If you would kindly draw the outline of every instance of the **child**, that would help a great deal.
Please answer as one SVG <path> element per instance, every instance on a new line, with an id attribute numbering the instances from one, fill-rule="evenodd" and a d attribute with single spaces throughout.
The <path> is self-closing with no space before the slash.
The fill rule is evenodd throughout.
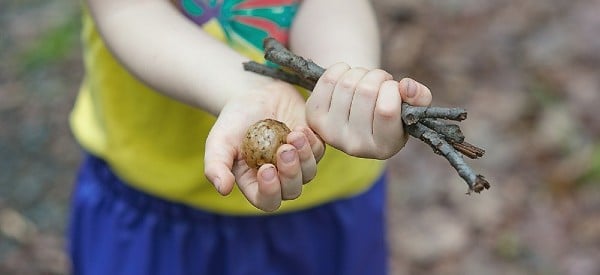
<path id="1" fill-rule="evenodd" d="M 400 118 L 400 105 L 403 100 L 414 105 L 429 105 L 432 96 L 426 87 L 409 78 L 396 83 L 387 72 L 375 68 L 379 67 L 379 39 L 372 9 L 366 0 L 342 1 L 249 0 L 245 1 L 86 0 L 83 35 L 86 76 L 71 117 L 74 135 L 88 153 L 81 168 L 74 194 L 70 234 L 70 249 L 74 274 L 385 274 L 387 270 L 384 222 L 384 164 L 380 161 L 397 153 L 407 140 Z M 261 43 L 267 35 L 289 44 L 293 51 L 329 67 L 307 100 L 291 85 L 242 70 L 241 63 L 250 59 L 262 61 Z M 277 165 L 265 164 L 256 171 L 249 168 L 241 157 L 239 146 L 247 126 L 266 117 L 280 120 L 293 129 L 277 153 Z"/>

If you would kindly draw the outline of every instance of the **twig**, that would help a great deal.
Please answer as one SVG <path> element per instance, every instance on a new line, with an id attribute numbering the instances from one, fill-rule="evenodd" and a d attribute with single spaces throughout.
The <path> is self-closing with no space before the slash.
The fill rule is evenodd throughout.
<path id="1" fill-rule="evenodd" d="M 455 151 L 451 145 L 438 135 L 438 133 L 428 128 L 420 123 L 414 123 L 416 124 L 406 126 L 410 135 L 420 139 L 432 147 L 435 152 L 444 156 L 456 170 L 461 177 L 465 180 L 469 187 L 469 189 L 477 193 L 481 192 L 484 189 L 489 189 L 490 187 L 489 183 L 480 175 L 476 175 L 468 165 L 464 161 L 463 157 Z"/>
<path id="2" fill-rule="evenodd" d="M 419 122 L 441 135 L 450 144 L 459 152 L 468 157 L 472 159 L 476 159 L 483 156 L 485 154 L 485 150 L 464 141 L 464 136 L 458 125 L 452 124 L 448 124 L 444 122 L 434 119 L 427 118 L 425 119 L 421 119 Z"/>
<path id="3" fill-rule="evenodd" d="M 461 121 L 467 118 L 467 113 L 465 109 L 459 108 L 428 107 L 424 107 L 412 106 L 407 104 L 403 104 L 402 107 L 403 121 L 408 125 L 414 124 L 420 120 L 426 118 L 435 118 L 448 119 L 452 120 Z"/>
<path id="4" fill-rule="evenodd" d="M 436 119 L 426 118 L 419 121 L 429 128 L 440 134 L 444 136 L 447 141 L 455 143 L 460 143 L 464 142 L 465 137 L 464 136 L 458 125 L 452 124 L 447 124 L 443 122 Z"/>
<path id="5" fill-rule="evenodd" d="M 264 65 L 253 61 L 248 62 L 244 62 L 243 65 L 245 70 L 267 76 L 284 81 L 291 84 L 296 85 L 308 90 L 312 90 L 316 84 L 308 80 L 302 78 L 295 74 L 290 73 L 282 70 Z"/>
<path id="6" fill-rule="evenodd" d="M 317 82 L 320 77 L 325 71 L 325 69 L 311 61 L 297 55 L 291 52 L 275 39 L 273 38 L 268 38 L 264 40 L 265 58 L 266 59 L 279 65 L 290 68 L 304 78 L 315 83 Z"/>
<path id="7" fill-rule="evenodd" d="M 454 142 L 450 142 L 451 145 L 458 151 L 464 155 L 472 159 L 476 159 L 483 156 L 485 154 L 485 150 L 481 148 L 475 146 L 469 143 L 465 142 L 459 142 L 461 143 Z"/>
<path id="8" fill-rule="evenodd" d="M 252 61 L 243 63 L 245 70 L 257 73 L 287 82 L 291 84 L 300 86 L 310 91 L 314 88 L 316 82 L 308 79 L 315 77 L 316 73 L 321 72 L 322 76 L 323 69 L 311 61 L 308 61 L 290 52 L 278 43 L 274 43 L 274 39 L 268 39 L 270 47 L 266 47 L 265 58 L 277 64 L 292 69 L 300 74 L 296 75 Z M 466 110 L 459 108 L 425 107 L 413 106 L 406 104 L 402 104 L 403 121 L 409 125 L 425 118 L 439 118 L 455 120 L 465 120 L 467 115 Z M 453 141 L 456 142 L 461 139 L 457 135 L 449 134 Z M 448 129 L 449 133 L 457 130 Z M 272 60 L 269 58 L 277 58 Z"/>
<path id="9" fill-rule="evenodd" d="M 469 195 L 471 191 L 478 193 L 485 189 L 489 189 L 490 185 L 482 175 L 476 175 L 465 162 L 459 152 L 470 158 L 477 158 L 483 156 L 484 150 L 464 141 L 464 136 L 457 125 L 444 123 L 436 119 L 445 119 L 461 121 L 467 118 L 467 111 L 461 108 L 421 107 L 414 106 L 402 103 L 402 116 L 406 131 L 412 136 L 418 138 L 431 146 L 435 153 L 443 155 L 465 181 L 469 187 Z M 276 78 L 312 91 L 318 80 L 326 70 L 313 62 L 291 52 L 276 40 L 271 37 L 264 40 L 265 55 L 266 59 L 294 72 L 292 73 L 253 62 L 244 63 L 244 68 L 249 71 Z"/>

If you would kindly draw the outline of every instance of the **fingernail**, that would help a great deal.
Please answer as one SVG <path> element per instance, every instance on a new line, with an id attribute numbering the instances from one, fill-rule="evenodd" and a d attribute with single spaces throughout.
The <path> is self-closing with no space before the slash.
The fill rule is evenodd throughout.
<path id="1" fill-rule="evenodd" d="M 216 176 L 213 180 L 213 183 L 218 193 L 222 194 L 221 191 L 221 179 L 217 177 Z"/>
<path id="2" fill-rule="evenodd" d="M 292 145 L 297 149 L 299 150 L 303 148 L 305 144 L 305 139 L 303 138 L 299 138 L 297 139 L 293 141 L 292 140 Z"/>
<path id="3" fill-rule="evenodd" d="M 291 163 L 295 158 L 295 150 L 287 150 L 283 152 L 282 151 L 281 158 L 285 163 Z"/>
<path id="4" fill-rule="evenodd" d="M 413 82 L 413 80 L 408 80 L 406 86 L 407 91 L 407 95 L 410 99 L 411 98 L 415 96 L 416 96 L 417 92 L 417 88 Z"/>
<path id="5" fill-rule="evenodd" d="M 276 171 L 275 171 L 274 167 L 270 167 L 266 169 L 262 172 L 262 178 L 266 181 L 270 181 L 274 179 L 276 175 Z"/>

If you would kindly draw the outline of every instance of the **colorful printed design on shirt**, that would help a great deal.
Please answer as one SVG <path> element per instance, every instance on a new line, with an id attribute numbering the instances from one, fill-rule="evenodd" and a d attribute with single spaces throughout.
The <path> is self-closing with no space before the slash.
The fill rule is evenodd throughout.
<path id="1" fill-rule="evenodd" d="M 234 44 L 238 43 L 249 44 L 258 49 L 262 49 L 262 42 L 268 35 L 286 44 L 288 37 L 288 31 L 290 27 L 298 6 L 299 0 L 190 0 L 180 0 L 181 8 L 186 15 L 188 17 L 198 25 L 203 25 L 212 20 L 217 20 L 223 31 L 225 38 L 229 44 Z M 240 39 L 245 41 L 236 41 Z"/>

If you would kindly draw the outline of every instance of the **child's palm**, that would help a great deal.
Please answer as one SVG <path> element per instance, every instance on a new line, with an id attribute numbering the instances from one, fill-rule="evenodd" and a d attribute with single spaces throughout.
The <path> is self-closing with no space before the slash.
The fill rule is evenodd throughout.
<path id="1" fill-rule="evenodd" d="M 304 100 L 291 85 L 276 83 L 257 91 L 249 91 L 247 95 L 232 100 L 225 105 L 210 133 L 206 143 L 205 162 L 205 174 L 221 194 L 225 195 L 230 193 L 236 181 L 241 191 L 254 206 L 265 211 L 272 211 L 278 208 L 282 200 L 295 199 L 301 194 L 302 184 L 307 182 L 315 176 L 317 160 L 322 156 L 325 147 L 306 125 Z M 281 145 L 277 152 L 277 166 L 266 164 L 260 167 L 258 171 L 248 167 L 242 156 L 240 148 L 247 128 L 254 123 L 265 118 L 272 118 L 285 123 L 292 131 L 287 138 L 288 144 Z"/>

